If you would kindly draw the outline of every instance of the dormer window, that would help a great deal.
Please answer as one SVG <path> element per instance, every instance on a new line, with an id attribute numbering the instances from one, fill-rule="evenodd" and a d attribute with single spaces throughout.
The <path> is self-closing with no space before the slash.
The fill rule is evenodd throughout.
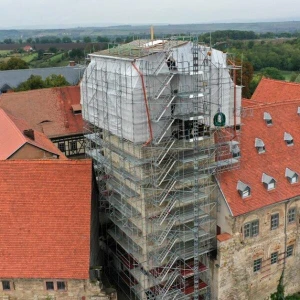
<path id="1" fill-rule="evenodd" d="M 298 107 L 297 112 L 298 115 L 300 115 L 300 107 Z"/>
<path id="2" fill-rule="evenodd" d="M 267 125 L 270 126 L 274 123 L 272 123 L 272 118 L 270 114 L 266 112 L 264 112 L 264 119 Z"/>
<path id="3" fill-rule="evenodd" d="M 72 110 L 75 115 L 83 113 L 82 112 L 82 108 L 81 104 L 75 104 L 71 106 L 72 108 Z"/>
<path id="4" fill-rule="evenodd" d="M 237 188 L 238 192 L 243 199 L 249 197 L 251 195 L 251 191 L 250 186 L 249 186 L 243 182 L 242 181 L 238 181 L 237 186 Z"/>
<path id="5" fill-rule="evenodd" d="M 294 144 L 293 139 L 293 138 L 290 133 L 285 132 L 284 135 L 284 140 L 288 146 L 292 146 Z"/>
<path id="6" fill-rule="evenodd" d="M 276 180 L 272 177 L 264 173 L 263 172 L 262 179 L 262 183 L 263 183 L 265 187 L 268 191 L 271 190 L 275 189 L 276 185 Z"/>
<path id="7" fill-rule="evenodd" d="M 291 184 L 297 183 L 298 181 L 298 177 L 299 177 L 297 173 L 288 168 L 286 168 L 285 175 L 285 176 Z"/>
<path id="8" fill-rule="evenodd" d="M 241 157 L 240 156 L 240 149 L 238 145 L 238 144 L 234 145 L 233 144 L 232 150 L 232 154 L 233 158 Z"/>
<path id="9" fill-rule="evenodd" d="M 265 152 L 265 145 L 263 141 L 261 139 L 257 138 L 255 140 L 255 146 L 257 150 L 258 153 L 260 154 Z"/>

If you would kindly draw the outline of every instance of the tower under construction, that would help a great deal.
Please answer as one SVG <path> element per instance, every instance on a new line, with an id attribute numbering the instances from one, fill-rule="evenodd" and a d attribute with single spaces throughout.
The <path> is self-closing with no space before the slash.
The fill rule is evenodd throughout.
<path id="1" fill-rule="evenodd" d="M 217 178 L 219 172 L 239 167 L 238 111 L 241 103 L 241 90 L 234 82 L 230 73 L 235 73 L 235 65 L 229 65 L 227 55 L 191 39 L 187 41 L 179 40 L 139 40 L 118 46 L 114 45 L 103 51 L 91 54 L 91 61 L 85 72 L 81 85 L 83 116 L 87 124 L 86 152 L 93 160 L 101 195 L 101 206 L 109 220 L 105 234 L 108 270 L 111 276 L 130 299 L 210 299 L 210 262 L 216 253 L 216 221 L 219 195 Z"/>

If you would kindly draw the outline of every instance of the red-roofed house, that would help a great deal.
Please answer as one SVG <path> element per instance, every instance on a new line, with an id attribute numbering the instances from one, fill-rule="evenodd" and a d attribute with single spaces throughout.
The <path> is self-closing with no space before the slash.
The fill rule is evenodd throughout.
<path id="1" fill-rule="evenodd" d="M 98 206 L 98 191 L 92 175 L 92 162 L 88 160 L 8 160 L 0 162 L 0 192 L 1 196 L 0 207 L 0 252 L 1 256 L 0 273 L 0 298 L 9 299 L 89 299 L 93 296 L 104 296 L 96 299 L 108 299 L 99 289 L 99 285 L 91 283 L 90 279 L 96 279 L 92 277 L 91 269 L 99 267 L 99 252 L 98 235 L 99 229 Z"/>
<path id="2" fill-rule="evenodd" d="M 0 96 L 0 107 L 14 115 L 27 121 L 33 129 L 44 133 L 68 158 L 79 158 L 84 156 L 85 152 L 84 148 L 83 125 L 83 121 L 81 113 L 80 96 L 80 86 L 68 86 L 70 87 L 53 88 L 2 94 Z"/>
<path id="3" fill-rule="evenodd" d="M 273 93 L 264 93 L 264 85 L 268 86 L 283 85 L 277 81 L 263 79 L 262 86 L 256 94 L 257 102 L 248 99 L 242 110 L 242 130 L 240 144 L 240 169 L 220 174 L 219 183 L 223 199 L 220 203 L 217 223 L 219 227 L 218 252 L 215 271 L 213 275 L 213 299 L 266 299 L 276 290 L 280 276 L 284 269 L 284 282 L 286 294 L 292 294 L 300 291 L 300 242 L 299 225 L 300 203 L 300 184 L 299 180 L 300 168 L 300 100 L 293 100 L 296 95 L 293 84 L 282 84 L 291 87 L 291 94 L 287 88 L 281 96 L 282 101 Z M 299 99 L 300 99 L 300 84 L 299 86 Z M 279 88 L 276 93 L 281 93 Z"/>
<path id="4" fill-rule="evenodd" d="M 11 159 L 40 159 L 59 158 L 66 159 L 65 155 L 42 133 L 36 130 L 32 129 L 28 123 L 21 119 L 15 117 L 7 113 L 2 109 L 0 109 L 0 160 Z"/>
<path id="5" fill-rule="evenodd" d="M 286 101 L 293 100 L 300 100 L 300 83 L 295 83 L 277 80 L 265 78 L 262 78 L 253 95 L 252 95 L 251 99 L 259 102 L 270 103 Z"/>

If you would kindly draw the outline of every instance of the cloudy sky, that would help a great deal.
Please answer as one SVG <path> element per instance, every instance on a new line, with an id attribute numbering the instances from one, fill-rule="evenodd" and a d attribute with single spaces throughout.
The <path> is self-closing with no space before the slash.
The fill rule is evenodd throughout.
<path id="1" fill-rule="evenodd" d="M 284 1 L 280 0 L 208 0 L 152 0 L 148 1 L 138 0 L 25 0 L 1 0 L 1 11 L 0 28 L 34 28 L 38 27 L 49 28 L 96 25 L 125 24 L 147 24 L 164 23 L 168 24 L 197 23 L 272 21 L 300 20 L 300 0 L 288 0 Z"/>

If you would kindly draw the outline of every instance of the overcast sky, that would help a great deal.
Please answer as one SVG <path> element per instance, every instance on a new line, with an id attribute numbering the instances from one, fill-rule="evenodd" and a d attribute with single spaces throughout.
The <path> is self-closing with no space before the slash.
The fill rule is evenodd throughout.
<path id="1" fill-rule="evenodd" d="M 300 0 L 214 0 L 147 0 L 42 0 L 0 0 L 2 9 L 1 8 L 0 28 L 15 28 L 30 27 L 34 28 L 41 27 L 45 28 L 78 26 L 98 25 L 105 24 L 141 24 L 170 23 L 174 24 L 191 23 L 239 22 L 300 20 Z"/>

